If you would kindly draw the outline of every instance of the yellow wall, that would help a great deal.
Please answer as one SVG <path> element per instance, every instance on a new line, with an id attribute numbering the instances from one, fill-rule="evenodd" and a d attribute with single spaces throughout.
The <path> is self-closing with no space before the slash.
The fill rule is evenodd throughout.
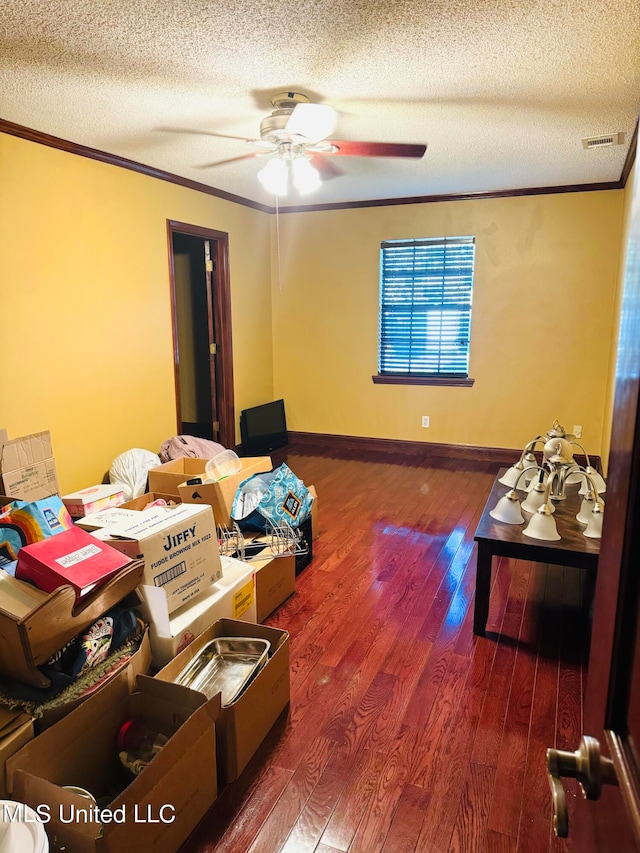
<path id="1" fill-rule="evenodd" d="M 606 472 L 608 465 L 608 460 L 610 449 L 611 429 L 615 390 L 617 349 L 619 330 L 618 326 L 625 272 L 627 248 L 627 237 L 630 219 L 634 183 L 637 178 L 635 165 L 628 178 L 624 192 L 624 199 L 622 233 L 620 247 L 619 266 L 614 315 L 617 318 L 613 335 L 610 355 L 607 394 L 604 421 L 606 428 L 603 436 L 602 453 L 603 466 Z"/>
<path id="2" fill-rule="evenodd" d="M 297 213 L 280 215 L 280 275 L 273 250 L 274 377 L 276 395 L 285 397 L 288 423 L 291 430 L 495 447 L 518 447 L 559 419 L 568 430 L 580 423 L 587 451 L 599 455 L 608 426 L 604 423 L 611 341 L 617 327 L 616 292 L 624 196 L 620 190 Z M 473 388 L 373 385 L 371 376 L 376 373 L 380 243 L 385 239 L 476 235 L 476 260 L 470 359 Z M 430 429 L 421 429 L 421 415 L 430 415 Z"/>
<path id="3" fill-rule="evenodd" d="M 582 423 L 587 450 L 597 455 L 608 449 L 610 372 L 617 331 L 617 287 L 625 197 L 623 190 L 287 214 L 276 217 L 133 172 L 0 134 L 0 305 L 4 359 L 0 389 L 0 423 L 12 437 L 50 428 L 63 492 L 98 481 L 116 455 L 134 446 L 155 450 L 176 428 L 166 228 L 167 218 L 229 232 L 236 415 L 243 408 L 283 395 L 291 430 L 498 447 L 517 447 L 558 418 L 568 428 Z M 373 385 L 371 377 L 376 371 L 380 241 L 385 239 L 469 234 L 477 238 L 470 372 L 476 381 L 473 388 Z M 421 415 L 431 416 L 430 430 L 420 428 Z"/>
<path id="4" fill-rule="evenodd" d="M 63 493 L 100 481 L 115 455 L 136 446 L 157 452 L 162 441 L 176 433 L 176 421 L 166 221 L 172 219 L 229 233 L 236 411 L 273 397 L 270 274 L 270 228 L 267 214 L 182 187 L 6 135 L 0 134 L 0 315 L 2 319 L 3 362 L 0 385 L 0 427 L 7 427 L 10 438 L 50 428 Z"/>

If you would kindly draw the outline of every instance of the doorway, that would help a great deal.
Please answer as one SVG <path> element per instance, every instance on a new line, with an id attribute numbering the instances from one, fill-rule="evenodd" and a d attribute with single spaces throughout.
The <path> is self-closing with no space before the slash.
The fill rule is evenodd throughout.
<path id="1" fill-rule="evenodd" d="M 569 764 L 563 764 L 559 772 L 552 756 L 554 803 L 564 822 L 569 810 L 561 779 L 570 775 L 582 785 L 585 797 L 574 797 L 574 813 L 569 838 L 576 853 L 635 853 L 640 850 L 640 625 L 640 525 L 640 373 L 640 176 L 636 170 L 628 190 L 631 194 L 626 241 L 626 256 L 616 366 L 615 396 L 605 499 L 606 503 L 598 568 L 588 673 L 584 698 L 583 737 Z M 631 166 L 635 158 L 637 136 L 631 143 Z M 578 764 L 582 754 L 587 756 L 587 762 Z"/>
<path id="2" fill-rule="evenodd" d="M 236 447 L 233 390 L 233 366 L 228 249 L 228 234 L 179 222 L 167 221 L 173 332 L 177 434 L 192 435 L 213 440 L 231 449 Z"/>

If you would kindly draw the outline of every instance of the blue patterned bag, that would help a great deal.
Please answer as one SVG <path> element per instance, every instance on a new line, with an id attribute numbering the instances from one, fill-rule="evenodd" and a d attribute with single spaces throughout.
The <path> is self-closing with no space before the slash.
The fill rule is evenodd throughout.
<path id="1" fill-rule="evenodd" d="M 291 527 L 298 527 L 310 516 L 313 497 L 303 482 L 284 463 L 273 471 L 254 475 L 240 484 L 236 493 L 232 507 L 231 516 L 242 530 L 252 530 L 265 531 L 267 522 L 277 527 L 285 523 Z"/>
<path id="2" fill-rule="evenodd" d="M 73 527 L 73 521 L 61 499 L 56 494 L 46 498 L 30 502 L 15 500 L 0 509 L 0 567 L 11 574 L 14 573 L 19 550 L 23 547 L 50 537 Z"/>

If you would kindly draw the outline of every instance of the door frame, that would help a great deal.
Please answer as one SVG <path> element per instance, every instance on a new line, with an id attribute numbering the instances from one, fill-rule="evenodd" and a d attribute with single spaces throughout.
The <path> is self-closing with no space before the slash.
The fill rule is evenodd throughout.
<path id="1" fill-rule="evenodd" d="M 590 653 L 584 709 L 583 733 L 599 740 L 603 753 L 612 759 L 619 787 L 605 786 L 599 799 L 594 802 L 580 800 L 576 810 L 576 832 L 570 834 L 580 851 L 603 850 L 627 851 L 640 849 L 640 784 L 637 759 L 629 743 L 627 719 L 634 659 L 637 673 L 640 579 L 637 565 L 640 558 L 640 536 L 637 529 L 640 506 L 640 340 L 637 333 L 640 316 L 640 174 L 634 174 L 634 184 L 627 189 L 631 194 L 625 251 L 626 255 L 620 316 L 614 402 L 602 539 L 598 569 Z"/>
<path id="2" fill-rule="evenodd" d="M 228 449 L 235 449 L 236 443 L 231 308 L 229 250 L 229 233 L 173 220 L 167 220 L 167 232 L 172 324 L 177 431 L 180 432 L 181 419 L 179 371 L 179 350 L 173 240 L 174 233 L 181 233 L 209 240 L 211 244 L 211 258 L 214 263 L 213 273 L 207 271 L 208 297 L 213 300 L 213 318 L 209 312 L 209 327 L 218 351 L 211 359 L 213 367 L 212 398 L 215 402 L 216 413 L 220 426 L 217 441 Z"/>

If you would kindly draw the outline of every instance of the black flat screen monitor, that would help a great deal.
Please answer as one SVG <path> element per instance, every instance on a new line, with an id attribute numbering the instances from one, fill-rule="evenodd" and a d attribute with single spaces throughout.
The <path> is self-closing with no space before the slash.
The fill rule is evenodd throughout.
<path id="1" fill-rule="evenodd" d="M 284 400 L 280 399 L 269 403 L 243 410 L 240 416 L 240 424 L 242 447 L 242 451 L 245 456 L 253 456 L 267 454 L 274 449 L 282 447 L 288 444 L 288 437 L 284 404 Z"/>

